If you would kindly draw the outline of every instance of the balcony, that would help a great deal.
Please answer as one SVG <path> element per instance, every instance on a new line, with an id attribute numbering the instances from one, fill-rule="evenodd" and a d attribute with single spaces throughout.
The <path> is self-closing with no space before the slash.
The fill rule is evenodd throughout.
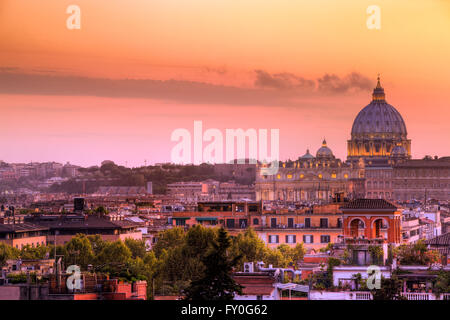
<path id="1" fill-rule="evenodd" d="M 337 292 L 329 291 L 322 291 L 312 290 L 311 293 L 311 300 L 373 300 L 372 293 L 367 291 L 341 291 Z M 402 296 L 409 300 L 415 301 L 436 300 L 450 300 L 450 293 L 445 293 L 440 295 L 439 297 L 432 293 L 402 293 Z"/>
<path id="2" fill-rule="evenodd" d="M 261 229 L 259 230 L 268 229 L 303 229 L 312 230 L 310 229 L 319 230 L 327 230 L 331 229 L 342 230 L 342 228 L 337 226 L 329 226 L 325 227 L 317 226 L 311 226 L 307 227 L 303 224 L 294 224 L 291 226 L 284 224 L 278 224 L 274 226 L 270 225 L 254 226 L 256 225 L 252 226 L 256 229 Z"/>
<path id="3" fill-rule="evenodd" d="M 347 244 L 356 245 L 381 245 L 387 241 L 383 238 L 371 238 L 373 239 L 364 238 L 358 237 L 360 238 L 345 237 L 344 239 L 343 237 L 340 243 L 342 244 L 349 245 Z"/>

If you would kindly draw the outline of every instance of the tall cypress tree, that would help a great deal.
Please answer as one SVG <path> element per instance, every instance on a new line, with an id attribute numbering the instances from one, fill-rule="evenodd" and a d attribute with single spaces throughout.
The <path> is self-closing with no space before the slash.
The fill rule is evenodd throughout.
<path id="1" fill-rule="evenodd" d="M 212 247 L 210 251 L 202 260 L 202 261 L 205 266 L 205 273 L 203 277 L 197 280 L 192 282 L 190 286 L 185 290 L 186 300 L 233 300 L 235 293 L 242 294 L 242 287 L 235 282 L 232 276 L 233 269 L 238 263 L 239 257 L 231 258 L 228 253 L 228 250 L 231 246 L 231 240 L 224 228 L 223 227 L 218 230 L 217 240 L 212 241 Z"/>

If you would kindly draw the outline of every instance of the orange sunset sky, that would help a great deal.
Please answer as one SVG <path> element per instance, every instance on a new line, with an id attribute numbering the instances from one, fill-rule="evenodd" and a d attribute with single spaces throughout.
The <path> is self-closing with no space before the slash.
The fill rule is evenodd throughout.
<path id="1" fill-rule="evenodd" d="M 0 0 L 0 102 L 1 118 L 0 159 L 9 162 L 51 161 L 68 162 L 84 166 L 95 165 L 106 159 L 131 166 L 170 161 L 170 151 L 176 143 L 170 141 L 171 132 L 179 127 L 193 131 L 193 120 L 202 120 L 204 128 L 280 129 L 280 159 L 297 158 L 308 148 L 315 154 L 324 136 L 337 158 L 346 159 L 346 143 L 350 136 L 351 125 L 359 110 L 368 104 L 379 72 L 388 103 L 396 107 L 405 119 L 414 159 L 429 155 L 450 156 L 450 0 L 339 0 L 100 0 Z M 66 26 L 67 6 L 77 4 L 81 10 L 81 30 L 69 30 Z M 368 5 L 378 5 L 381 10 L 381 30 L 369 30 L 366 25 Z"/>

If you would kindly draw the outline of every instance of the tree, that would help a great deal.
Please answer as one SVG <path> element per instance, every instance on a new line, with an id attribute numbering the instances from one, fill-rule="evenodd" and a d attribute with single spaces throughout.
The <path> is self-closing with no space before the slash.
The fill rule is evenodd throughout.
<path id="1" fill-rule="evenodd" d="M 383 260 L 384 252 L 382 247 L 378 245 L 370 245 L 368 248 L 370 255 L 371 255 L 372 263 L 378 265 L 382 265 L 384 264 Z"/>
<path id="2" fill-rule="evenodd" d="M 101 215 L 105 215 L 109 212 L 108 211 L 105 207 L 101 206 L 97 207 L 94 211 L 94 213 Z"/>
<path id="3" fill-rule="evenodd" d="M 371 290 L 372 295 L 374 300 L 403 300 L 407 299 L 401 295 L 402 289 L 402 282 L 394 272 L 390 278 L 386 278 L 382 277 L 381 280 L 381 285 L 380 289 Z"/>
<path id="4" fill-rule="evenodd" d="M 50 256 L 51 249 L 53 249 L 49 246 L 41 246 L 33 247 L 29 245 L 25 245 L 20 251 L 20 258 L 26 260 L 39 259 L 43 259 L 47 256 L 46 255 Z"/>
<path id="5" fill-rule="evenodd" d="M 143 258 L 146 254 L 146 246 L 144 241 L 142 240 L 137 240 L 129 238 L 128 238 L 126 239 L 125 240 L 125 245 L 130 249 L 132 256 L 133 259 L 138 258 L 136 257 Z"/>
<path id="6" fill-rule="evenodd" d="M 218 236 L 216 241 L 212 241 L 211 245 L 212 247 L 208 254 L 204 257 L 203 262 L 205 266 L 205 275 L 200 279 L 192 282 L 190 286 L 185 290 L 186 300 L 233 300 L 235 293 L 242 294 L 242 287 L 235 282 L 232 276 L 233 269 L 238 263 L 240 257 L 231 257 L 228 252 L 231 245 L 231 240 L 224 228 L 220 228 L 218 232 Z"/>
<path id="7" fill-rule="evenodd" d="M 196 225 L 186 232 L 181 228 L 175 228 L 161 233 L 158 243 L 154 246 L 154 252 L 159 261 L 155 267 L 157 270 L 154 277 L 156 290 L 163 293 L 180 294 L 193 281 L 200 279 L 204 273 L 205 267 L 202 260 L 208 252 L 210 248 L 210 243 L 216 239 L 217 235 L 216 229 L 206 228 L 200 225 Z"/>
<path id="8" fill-rule="evenodd" d="M 259 238 L 259 237 L 253 229 L 254 228 L 249 228 L 244 232 L 240 233 L 233 239 L 232 250 L 234 256 L 241 256 L 239 268 L 243 268 L 243 263 L 248 262 L 253 262 L 264 261 L 266 253 L 266 246 L 262 239 Z"/>
<path id="9" fill-rule="evenodd" d="M 436 295 L 440 296 L 440 294 L 450 292 L 450 272 L 441 270 L 440 272 L 439 270 L 438 276 L 435 281 L 433 286 L 433 290 Z"/>
<path id="10" fill-rule="evenodd" d="M 171 248 L 182 246 L 185 242 L 185 232 L 183 228 L 179 227 L 174 227 L 176 228 L 169 229 L 160 233 L 158 238 L 158 242 L 154 245 L 153 250 L 157 258 L 161 255 L 163 249 L 167 250 Z"/>
<path id="11" fill-rule="evenodd" d="M 130 250 L 122 241 L 118 240 L 114 242 L 107 242 L 104 246 L 100 252 L 97 257 L 97 267 L 104 271 L 109 272 L 114 275 L 120 274 L 124 269 L 132 254 Z"/>
<path id="12" fill-rule="evenodd" d="M 333 277 L 334 267 L 338 266 L 341 264 L 341 260 L 333 257 L 329 257 L 331 258 L 328 258 L 327 267 L 327 281 L 326 286 L 329 288 L 334 286 Z"/>
<path id="13" fill-rule="evenodd" d="M 12 259 L 16 259 L 19 257 L 20 251 L 17 249 L 9 245 L 0 242 L 0 266 L 1 266 L 5 265 L 7 260 Z"/>
<path id="14" fill-rule="evenodd" d="M 91 244 L 91 246 L 95 256 L 99 256 L 98 255 L 101 251 L 105 245 L 107 243 L 101 238 L 102 237 L 98 234 L 94 235 L 88 235 L 87 237 L 89 240 Z"/>
<path id="15" fill-rule="evenodd" d="M 65 251 L 64 259 L 66 266 L 73 265 L 78 265 L 81 269 L 86 270 L 88 265 L 93 263 L 95 255 L 90 242 L 87 236 L 83 234 L 78 234 L 66 243 L 64 247 Z"/>
<path id="16" fill-rule="evenodd" d="M 292 250 L 292 258 L 295 265 L 298 261 L 299 261 L 303 260 L 304 256 L 306 253 L 306 249 L 304 248 L 303 243 L 298 243 Z"/>
<path id="17" fill-rule="evenodd" d="M 201 257 L 205 255 L 205 253 L 209 248 L 210 244 L 216 237 L 216 230 L 209 228 L 204 227 L 200 225 L 195 225 L 187 231 L 185 238 L 185 242 L 183 247 L 185 256 L 190 257 Z"/>
<path id="18" fill-rule="evenodd" d="M 285 253 L 285 249 L 282 245 L 281 247 L 272 249 L 271 248 L 267 248 L 265 253 L 264 260 L 263 260 L 266 266 L 271 265 L 275 266 L 276 267 L 281 267 L 283 268 L 288 267 L 289 263 L 289 258 L 284 254 L 282 253 Z"/>
<path id="19" fill-rule="evenodd" d="M 405 265 L 431 265 L 431 264 L 439 261 L 440 257 L 439 253 L 437 251 L 429 250 L 427 246 L 423 240 L 420 240 L 415 243 L 411 245 L 402 245 L 395 250 L 399 259 L 400 264 Z"/>
<path id="20" fill-rule="evenodd" d="M 302 243 L 298 243 L 294 248 L 292 248 L 286 244 L 279 245 L 277 249 L 281 252 L 283 256 L 285 261 L 287 261 L 287 264 L 292 266 L 296 266 L 299 261 L 302 260 L 306 252 L 306 251 Z"/>

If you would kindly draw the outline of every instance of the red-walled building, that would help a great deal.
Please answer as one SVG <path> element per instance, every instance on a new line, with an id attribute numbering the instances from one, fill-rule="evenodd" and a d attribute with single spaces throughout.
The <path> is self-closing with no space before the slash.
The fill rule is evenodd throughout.
<path id="1" fill-rule="evenodd" d="M 343 215 L 344 238 L 356 239 L 381 240 L 388 243 L 401 244 L 401 213 L 395 205 L 390 202 L 383 199 L 358 199 L 349 202 L 341 207 Z"/>

